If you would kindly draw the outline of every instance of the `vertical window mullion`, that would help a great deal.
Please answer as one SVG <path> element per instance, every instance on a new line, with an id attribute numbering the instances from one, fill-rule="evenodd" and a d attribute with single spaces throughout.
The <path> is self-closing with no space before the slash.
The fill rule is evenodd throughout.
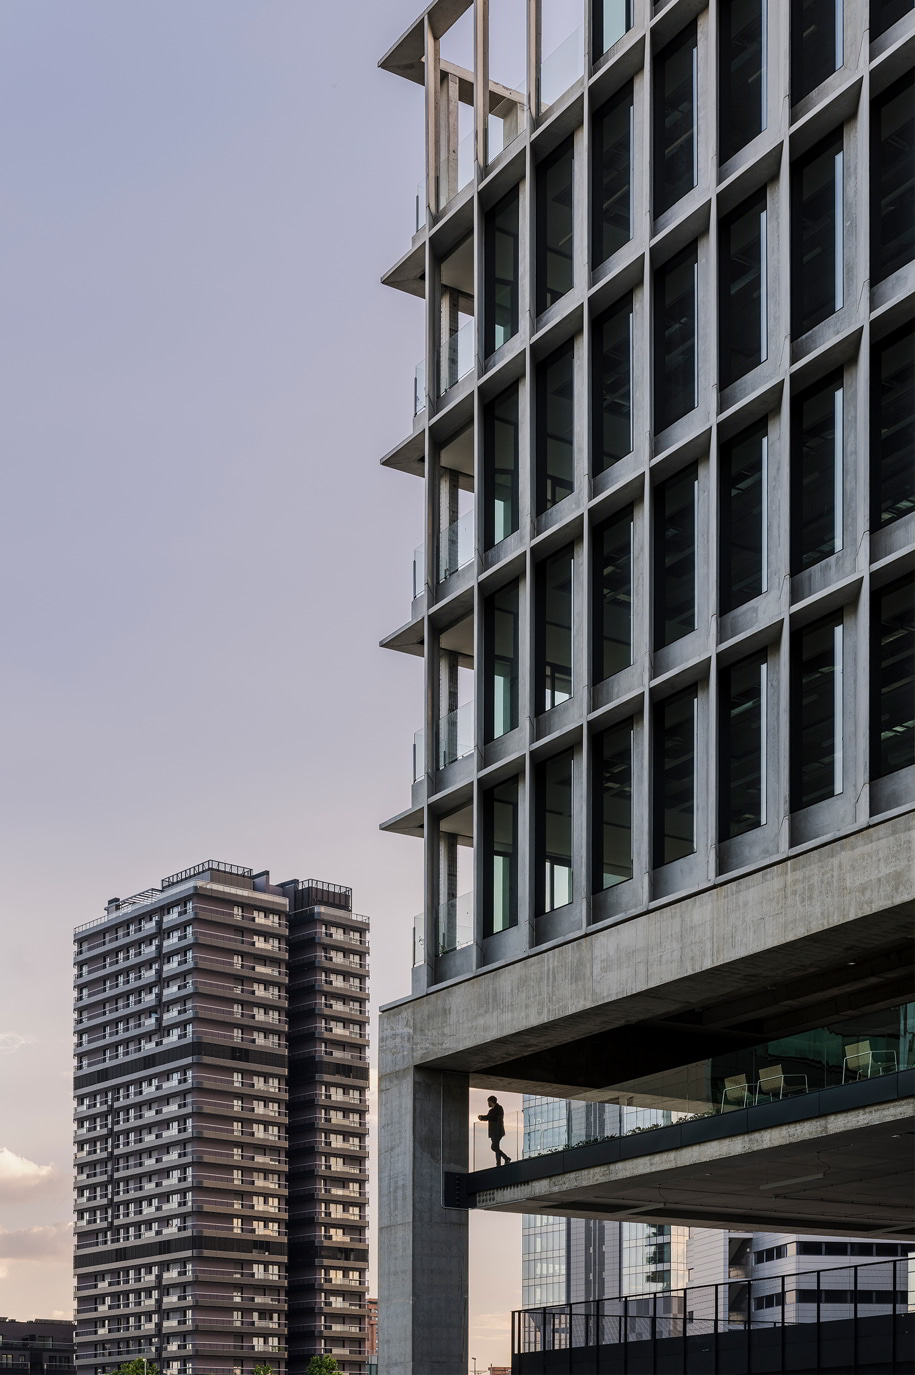
<path id="1" fill-rule="evenodd" d="M 835 262 L 835 310 L 837 311 L 844 306 L 844 157 L 842 149 L 835 154 L 834 191 L 835 202 L 834 206 Z"/>
<path id="2" fill-rule="evenodd" d="M 833 793 L 838 796 L 843 790 L 844 753 L 843 686 L 843 625 L 841 620 L 835 625 L 833 634 L 834 674 L 834 685 L 833 702 L 835 743 L 834 750 Z"/>

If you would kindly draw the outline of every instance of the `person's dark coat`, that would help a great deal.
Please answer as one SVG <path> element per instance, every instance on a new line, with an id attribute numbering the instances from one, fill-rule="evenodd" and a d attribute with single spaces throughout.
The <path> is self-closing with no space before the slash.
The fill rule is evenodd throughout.
<path id="1" fill-rule="evenodd" d="M 500 1104 L 491 1107 L 485 1116 L 488 1126 L 488 1134 L 491 1141 L 501 1140 L 505 1136 L 504 1119 L 504 1109 Z"/>

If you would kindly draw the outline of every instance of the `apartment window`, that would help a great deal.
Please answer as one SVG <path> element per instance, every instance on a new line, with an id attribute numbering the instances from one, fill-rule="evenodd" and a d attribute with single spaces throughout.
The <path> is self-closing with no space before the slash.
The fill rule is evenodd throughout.
<path id="1" fill-rule="evenodd" d="M 839 794 L 843 788 L 843 630 L 842 617 L 837 615 L 795 632 L 792 643 L 791 694 L 791 803 L 793 811 L 804 808 Z"/>
<path id="2" fill-rule="evenodd" d="M 632 663 L 632 556 L 633 512 L 630 506 L 594 529 L 592 540 L 593 592 L 592 601 L 594 618 L 593 635 L 593 680 L 599 683 Z"/>
<path id="3" fill-rule="evenodd" d="M 735 837 L 765 824 L 767 812 L 766 783 L 767 719 L 767 663 L 765 654 L 753 656 L 722 671 L 719 681 L 719 833 L 722 839 Z"/>
<path id="4" fill-rule="evenodd" d="M 613 98 L 596 113 L 592 126 L 592 260 L 595 267 L 606 261 L 630 240 L 632 233 L 633 101 L 631 83 L 615 94 Z"/>
<path id="5" fill-rule="evenodd" d="M 791 101 L 795 104 L 844 64 L 843 13 L 843 0 L 791 0 Z"/>
<path id="6" fill-rule="evenodd" d="M 574 346 L 571 340 L 540 365 L 537 371 L 537 460 L 538 512 L 546 511 L 570 494 L 574 488 Z"/>
<path id="7" fill-rule="evenodd" d="M 842 131 L 838 131 L 795 165 L 792 194 L 792 331 L 795 336 L 801 335 L 840 309 L 844 303 L 844 184 Z"/>
<path id="8" fill-rule="evenodd" d="M 592 331 L 592 473 L 595 477 L 632 452 L 633 446 L 632 421 L 632 348 L 633 312 L 631 296 L 626 296 L 595 322 Z"/>
<path id="9" fill-rule="evenodd" d="M 485 602 L 484 641 L 486 671 L 485 732 L 487 740 L 494 740 L 516 728 L 519 723 L 519 614 L 520 591 L 519 583 L 515 581 L 502 588 Z"/>
<path id="10" fill-rule="evenodd" d="M 697 560 L 696 553 L 698 502 L 698 468 L 693 464 L 657 488 L 655 512 L 655 649 L 660 648 L 693 631 L 697 624 Z"/>
<path id="11" fill-rule="evenodd" d="M 909 322 L 873 347 L 871 362 L 871 476 L 872 528 L 877 529 L 915 511 L 915 325 Z"/>
<path id="12" fill-rule="evenodd" d="M 632 26 L 632 0 L 593 0 L 592 19 L 593 51 L 593 59 L 596 63 L 613 45 L 619 41 Z"/>
<path id="13" fill-rule="evenodd" d="M 910 12 L 915 6 L 915 0 L 870 0 L 870 36 L 872 40 L 883 33 L 900 19 Z"/>
<path id="14" fill-rule="evenodd" d="M 565 295 L 572 287 L 574 270 L 573 247 L 573 142 L 570 138 L 539 166 L 537 180 L 536 231 L 536 246 L 537 314 L 541 313 Z"/>
<path id="15" fill-rule="evenodd" d="M 537 658 L 539 673 L 536 707 L 537 713 L 548 710 L 570 698 L 573 691 L 572 657 L 573 591 L 573 547 L 569 545 L 544 561 L 537 570 L 538 595 L 537 616 Z"/>
<path id="16" fill-rule="evenodd" d="M 486 407 L 484 414 L 483 438 L 484 452 L 484 487 L 486 494 L 484 514 L 484 535 L 486 548 L 491 548 L 518 529 L 519 519 L 519 391 L 516 383 Z"/>
<path id="17" fill-rule="evenodd" d="M 513 778 L 488 791 L 483 794 L 485 890 L 484 935 L 490 935 L 516 925 L 518 920 L 518 816 L 519 788 L 517 778 Z"/>
<path id="18" fill-rule="evenodd" d="M 538 913 L 546 913 L 571 903 L 573 894 L 572 845 L 573 841 L 572 802 L 573 762 L 572 750 L 550 759 L 538 767 L 536 791 L 536 855 L 540 857 L 536 878 L 538 889 L 536 897 Z"/>
<path id="19" fill-rule="evenodd" d="M 653 74 L 654 94 L 654 213 L 657 217 L 697 184 L 698 158 L 697 131 L 697 41 L 695 24 L 691 24 L 663 49 L 656 60 Z"/>
<path id="20" fill-rule="evenodd" d="M 915 77 L 909 72 L 872 103 L 870 157 L 871 241 L 871 271 L 873 282 L 883 280 L 915 257 Z"/>
<path id="21" fill-rule="evenodd" d="M 764 190 L 721 222 L 719 242 L 719 361 L 721 386 L 726 387 L 749 372 L 767 358 L 767 237 L 766 194 Z"/>
<path id="22" fill-rule="evenodd" d="M 692 688 L 656 705 L 654 713 L 654 855 L 656 865 L 666 864 L 696 852 L 696 773 L 698 705 L 697 688 Z"/>
<path id="23" fill-rule="evenodd" d="M 633 875 L 632 844 L 632 775 L 633 729 L 632 720 L 594 735 L 592 746 L 592 802 L 593 838 L 592 853 L 593 865 L 592 888 L 596 893 L 631 879 Z"/>
<path id="24" fill-rule="evenodd" d="M 698 289 L 698 247 L 695 242 L 658 270 L 656 275 L 654 301 L 655 425 L 656 431 L 661 431 L 694 409 L 698 403 L 697 311 Z"/>
<path id="25" fill-rule="evenodd" d="M 908 576 L 873 593 L 871 609 L 871 777 L 880 777 L 915 764 L 915 582 Z"/>
<path id="26" fill-rule="evenodd" d="M 721 163 L 725 162 L 767 127 L 767 0 L 724 0 L 719 7 L 719 154 Z"/>
<path id="27" fill-rule="evenodd" d="M 842 371 L 835 373 L 797 398 L 792 408 L 791 497 L 792 572 L 798 573 L 838 551 L 843 546 L 843 431 L 844 393 Z"/>
<path id="28" fill-rule="evenodd" d="M 519 192 L 516 186 L 485 218 L 485 351 L 488 356 L 517 333 L 519 326 Z"/>
<path id="29" fill-rule="evenodd" d="M 758 596 L 767 589 L 768 542 L 768 422 L 764 420 L 722 446 L 719 471 L 719 605 L 722 613 L 732 610 Z"/>

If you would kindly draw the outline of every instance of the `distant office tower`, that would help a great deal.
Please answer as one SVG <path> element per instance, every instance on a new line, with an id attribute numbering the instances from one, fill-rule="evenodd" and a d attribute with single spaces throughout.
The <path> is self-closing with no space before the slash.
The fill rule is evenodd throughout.
<path id="1" fill-rule="evenodd" d="M 21 1321 L 0 1317 L 0 1370 L 5 1375 L 72 1375 L 74 1368 L 74 1323 L 68 1320 L 40 1319 Z"/>
<path id="2" fill-rule="evenodd" d="M 296 1375 L 309 1355 L 329 1351 L 351 1375 L 362 1375 L 364 1350 L 367 1037 L 367 920 L 352 914 L 350 890 L 308 881 L 271 884 L 269 874 L 208 860 L 126 900 L 110 899 L 105 915 L 75 932 L 76 1282 L 77 1304 L 76 1363 L 80 1375 L 98 1375 L 124 1360 L 145 1356 L 168 1375 L 248 1375 L 266 1362 L 277 1375 Z M 290 944 L 295 987 L 289 997 Z"/>

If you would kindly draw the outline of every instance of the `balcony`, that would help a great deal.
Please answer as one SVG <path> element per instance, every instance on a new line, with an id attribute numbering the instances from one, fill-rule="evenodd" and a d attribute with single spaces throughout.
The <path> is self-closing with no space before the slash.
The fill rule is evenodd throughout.
<path id="1" fill-rule="evenodd" d="M 451 951 L 463 948 L 473 943 L 474 936 L 473 921 L 473 892 L 468 892 L 439 905 L 436 915 L 436 936 L 437 954 L 443 955 Z"/>
<path id="2" fill-rule="evenodd" d="M 437 767 L 441 769 L 454 762 L 471 754 L 474 748 L 474 708 L 472 702 L 468 702 L 443 716 L 438 723 L 438 734 Z"/>
<path id="3" fill-rule="evenodd" d="M 474 511 L 471 509 L 439 533 L 439 561 L 438 576 L 440 582 L 467 565 L 472 561 L 474 552 Z"/>
<path id="4" fill-rule="evenodd" d="M 426 409 L 426 373 L 425 360 L 423 359 L 416 364 L 414 372 L 414 406 L 413 413 L 415 418 Z"/>
<path id="5" fill-rule="evenodd" d="M 584 48 L 583 29 L 579 27 L 541 60 L 539 71 L 539 108 L 542 115 L 554 104 L 584 75 Z"/>
<path id="6" fill-rule="evenodd" d="M 449 339 L 440 352 L 439 383 L 439 392 L 442 396 L 472 371 L 475 365 L 475 322 L 472 318 L 465 321 Z"/>

